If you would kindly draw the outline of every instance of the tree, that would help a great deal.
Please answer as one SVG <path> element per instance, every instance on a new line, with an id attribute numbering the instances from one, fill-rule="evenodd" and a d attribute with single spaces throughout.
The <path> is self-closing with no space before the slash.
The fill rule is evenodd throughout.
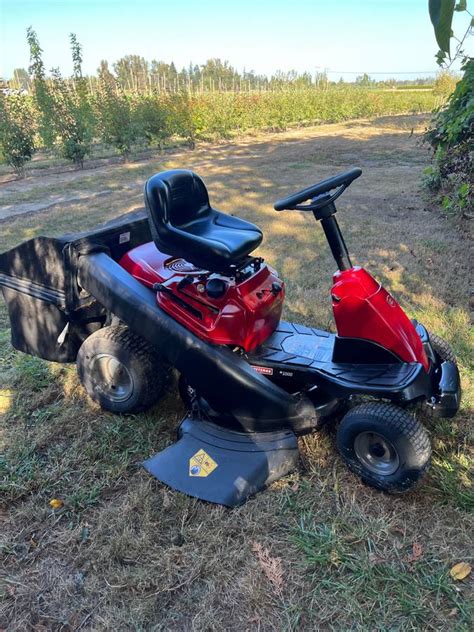
<path id="1" fill-rule="evenodd" d="M 362 87 L 370 87 L 374 82 L 366 72 L 362 75 L 357 77 L 355 81 L 356 84 Z"/>
<path id="2" fill-rule="evenodd" d="M 12 95 L 6 98 L 0 91 L 0 148 L 5 160 L 14 170 L 18 177 L 23 177 L 25 164 L 31 159 L 35 149 L 34 140 L 35 130 L 32 124 L 32 115 L 28 100 L 19 95 Z"/>
<path id="3" fill-rule="evenodd" d="M 30 71 L 34 88 L 33 95 L 40 116 L 39 127 L 39 132 L 45 146 L 55 148 L 60 156 L 75 163 L 78 167 L 82 167 L 85 156 L 90 153 L 93 133 L 93 119 L 87 92 L 87 84 L 82 74 L 82 49 L 75 35 L 71 33 L 70 38 L 73 67 L 73 77 L 71 82 L 64 80 L 58 68 L 51 70 L 51 79 L 47 79 L 40 45 L 36 32 L 30 27 L 27 31 L 27 39 L 30 49 Z"/>
<path id="4" fill-rule="evenodd" d="M 30 51 L 30 64 L 29 71 L 33 87 L 33 94 L 39 115 L 39 120 L 38 131 L 43 142 L 46 147 L 52 147 L 55 139 L 54 120 L 54 112 L 51 94 L 46 79 L 46 73 L 44 63 L 42 57 L 42 52 L 36 32 L 30 26 L 27 30 L 27 40 Z"/>
<path id="5" fill-rule="evenodd" d="M 117 61 L 114 65 L 114 69 L 117 77 L 117 81 L 124 90 L 142 93 L 148 89 L 149 83 L 149 67 L 148 63 L 143 57 L 136 55 L 127 55 Z"/>
<path id="6" fill-rule="evenodd" d="M 138 122 L 134 119 L 131 101 L 127 96 L 110 71 L 107 62 L 102 61 L 98 70 L 99 78 L 98 90 L 95 96 L 95 106 L 99 129 L 105 143 L 116 148 L 126 161 L 132 147 L 142 136 Z"/>
<path id="7" fill-rule="evenodd" d="M 82 99 L 80 93 L 76 92 L 74 85 L 64 80 L 57 68 L 52 70 L 52 87 L 51 91 L 54 116 L 54 126 L 56 134 L 56 148 L 60 156 L 75 163 L 77 167 L 83 168 L 84 158 L 91 152 L 92 130 L 91 117 L 87 102 Z"/>

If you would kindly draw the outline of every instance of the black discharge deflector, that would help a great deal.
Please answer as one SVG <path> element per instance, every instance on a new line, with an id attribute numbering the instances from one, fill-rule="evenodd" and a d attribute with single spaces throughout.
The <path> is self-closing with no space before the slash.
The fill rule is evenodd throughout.
<path id="1" fill-rule="evenodd" d="M 188 417 L 182 422 L 179 432 L 179 441 L 144 462 L 145 469 L 160 481 L 177 490 L 197 498 L 230 507 L 234 507 L 243 503 L 251 496 L 296 468 L 298 463 L 298 446 L 295 434 L 288 430 L 273 432 L 243 433 L 229 430 L 209 422 Z"/>

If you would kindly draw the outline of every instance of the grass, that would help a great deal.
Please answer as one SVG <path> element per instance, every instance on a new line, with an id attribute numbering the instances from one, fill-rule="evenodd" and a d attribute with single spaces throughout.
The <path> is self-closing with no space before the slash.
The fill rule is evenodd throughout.
<path id="1" fill-rule="evenodd" d="M 299 522 L 291 538 L 303 556 L 304 569 L 318 594 L 318 601 L 325 597 L 332 606 L 327 609 L 327 621 L 337 621 L 340 605 L 333 597 L 339 595 L 344 597 L 346 611 L 350 610 L 354 629 L 386 630 L 396 628 L 422 628 L 429 623 L 435 629 L 443 623 L 447 614 L 457 619 L 456 623 L 459 628 L 468 630 L 472 612 L 449 577 L 447 565 L 430 553 L 422 553 L 420 559 L 413 560 L 413 548 L 406 545 L 402 538 L 403 530 L 387 523 L 385 518 L 368 520 L 356 515 L 341 515 L 329 522 L 323 522 L 312 512 L 299 515 Z"/>
<path id="2" fill-rule="evenodd" d="M 162 403 L 147 413 L 127 418 L 106 414 L 86 399 L 72 367 L 49 363 L 14 352 L 9 341 L 9 322 L 4 304 L 0 305 L 0 408 L 2 452 L 2 526 L 1 537 L 3 592 L 0 626 L 9 630 L 278 630 L 470 630 L 472 618 L 471 577 L 457 583 L 448 575 L 451 566 L 472 556 L 472 481 L 471 436 L 473 401 L 472 337 L 468 307 L 469 279 L 465 237 L 438 212 L 426 210 L 418 189 L 425 153 L 409 135 L 411 128 L 421 129 L 424 120 L 406 117 L 292 131 L 166 156 L 166 166 L 193 168 L 204 176 L 217 206 L 259 223 L 268 235 L 260 251 L 287 279 L 286 317 L 323 327 L 332 327 L 328 293 L 333 269 L 322 234 L 306 216 L 273 213 L 272 200 L 356 162 L 365 167 L 363 185 L 353 185 L 340 201 L 340 221 L 356 262 L 367 266 L 395 293 L 409 313 L 450 341 L 458 355 L 464 390 L 462 410 L 454 420 L 422 419 L 431 434 L 435 453 L 430 471 L 417 490 L 405 496 L 387 496 L 362 485 L 335 454 L 333 431 L 300 439 L 301 468 L 234 511 L 200 502 L 165 488 L 142 471 L 140 461 L 172 442 L 183 410 L 174 384 Z M 82 230 L 139 204 L 143 177 L 165 165 L 161 156 L 136 165 L 118 165 L 74 181 L 79 191 L 113 190 L 109 195 L 2 221 L 0 252 L 33 235 Z M 22 194 L 40 205 L 44 200 L 46 184 L 31 178 Z M 71 175 L 59 174 L 50 184 L 67 192 Z M 54 511 L 48 502 L 59 498 L 64 505 Z"/>

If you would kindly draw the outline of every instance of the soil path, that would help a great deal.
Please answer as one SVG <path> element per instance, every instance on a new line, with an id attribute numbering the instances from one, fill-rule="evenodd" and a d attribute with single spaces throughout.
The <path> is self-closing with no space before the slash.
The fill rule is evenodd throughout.
<path id="1" fill-rule="evenodd" d="M 149 155 L 135 162 L 126 164 L 114 161 L 107 164 L 97 161 L 90 161 L 89 168 L 79 171 L 49 168 L 45 174 L 40 170 L 31 170 L 27 177 L 21 180 L 0 181 L 0 220 L 17 215 L 47 210 L 54 206 L 82 202 L 112 193 L 117 190 L 136 192 L 138 198 L 141 194 L 143 179 L 135 180 L 135 174 L 145 172 L 151 173 L 156 168 L 192 163 L 194 168 L 205 176 L 207 172 L 220 171 L 228 167 L 250 164 L 255 169 L 268 162 L 269 155 L 278 148 L 275 166 L 284 158 L 292 170 L 304 172 L 309 165 L 356 164 L 367 167 L 384 168 L 384 179 L 395 181 L 412 169 L 414 165 L 426 162 L 428 153 L 416 145 L 417 133 L 424 128 L 426 116 L 394 116 L 348 122 L 341 124 L 327 124 L 314 127 L 296 129 L 281 133 L 269 133 L 243 137 L 237 141 L 217 144 L 203 143 L 196 150 L 178 149 Z M 317 179 L 321 170 L 317 168 L 313 179 Z"/>

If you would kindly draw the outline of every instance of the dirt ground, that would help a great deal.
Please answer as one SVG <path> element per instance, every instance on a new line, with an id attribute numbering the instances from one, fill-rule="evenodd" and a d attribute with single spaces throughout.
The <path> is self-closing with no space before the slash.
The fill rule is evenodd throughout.
<path id="1" fill-rule="evenodd" d="M 450 341 L 459 359 L 464 391 L 463 408 L 454 420 L 423 419 L 435 445 L 432 468 L 417 490 L 404 496 L 388 496 L 366 487 L 345 468 L 335 452 L 333 430 L 301 439 L 301 468 L 234 511 L 211 506 L 162 487 L 139 467 L 142 460 L 170 443 L 184 411 L 174 386 L 163 402 L 147 414 L 124 418 L 103 413 L 86 399 L 72 368 L 44 362 L 16 353 L 10 346 L 7 313 L 0 305 L 0 413 L 5 456 L 1 544 L 3 596 L 0 626 L 10 631 L 83 630 L 472 630 L 472 576 L 455 582 L 448 572 L 456 562 L 472 562 L 472 464 L 473 364 L 469 304 L 473 256 L 465 227 L 447 218 L 423 197 L 420 178 L 430 156 L 418 140 L 426 121 L 421 116 L 398 116 L 249 136 L 233 142 L 165 152 L 126 165 L 113 161 L 82 171 L 34 170 L 21 182 L 3 176 L 0 185 L 0 252 L 34 235 L 79 231 L 141 205 L 144 180 L 159 169 L 182 167 L 193 169 L 204 178 L 216 207 L 258 223 L 266 236 L 258 252 L 277 268 L 288 284 L 285 318 L 332 329 L 329 292 L 334 266 L 319 226 L 307 214 L 273 211 L 273 201 L 351 166 L 360 166 L 364 173 L 340 199 L 338 217 L 355 263 L 367 266 L 398 298 L 408 313 Z M 48 504 L 53 497 L 65 503 L 54 511 Z"/>

